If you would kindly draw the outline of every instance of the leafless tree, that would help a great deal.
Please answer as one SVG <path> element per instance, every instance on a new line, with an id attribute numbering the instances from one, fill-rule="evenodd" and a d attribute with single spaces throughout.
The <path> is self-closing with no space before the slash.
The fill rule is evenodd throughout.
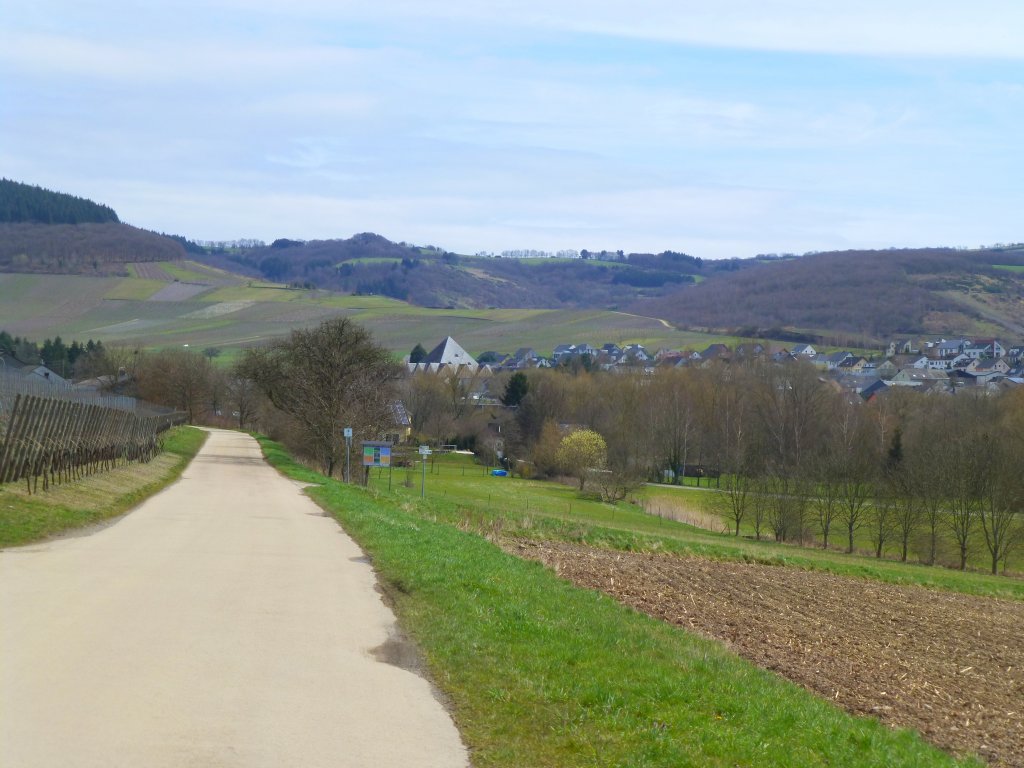
<path id="1" fill-rule="evenodd" d="M 276 408 L 290 416 L 300 428 L 303 440 L 302 451 L 317 461 L 325 474 L 332 475 L 343 454 L 343 429 L 351 426 L 357 439 L 379 439 L 393 423 L 394 385 L 401 370 L 388 351 L 374 341 L 368 331 L 346 318 L 327 321 L 313 329 L 293 331 L 287 338 L 276 340 L 265 347 L 248 350 L 240 364 L 239 372 L 252 379 Z"/>

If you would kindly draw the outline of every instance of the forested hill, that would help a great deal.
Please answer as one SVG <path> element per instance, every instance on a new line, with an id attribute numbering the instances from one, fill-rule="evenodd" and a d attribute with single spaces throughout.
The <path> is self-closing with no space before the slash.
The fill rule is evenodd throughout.
<path id="1" fill-rule="evenodd" d="M 0 223 L 72 224 L 93 223 L 119 223 L 117 213 L 111 208 L 80 197 L 48 190 L 4 178 L 0 180 Z"/>
<path id="2" fill-rule="evenodd" d="M 749 269 L 714 274 L 699 285 L 662 297 L 640 301 L 631 306 L 635 312 L 658 316 L 680 326 L 724 330 L 744 329 L 751 333 L 790 329 L 820 336 L 840 332 L 860 338 L 886 339 L 894 335 L 924 333 L 1021 334 L 1024 312 L 1024 245 L 975 250 L 931 249 L 830 252 L 782 260 L 761 261 Z"/>
<path id="3" fill-rule="evenodd" d="M 121 223 L 114 209 L 87 199 L 5 179 L 0 179 L 0 271 L 88 275 L 127 274 L 125 263 L 184 259 L 185 251 L 181 241 Z"/>
<path id="4" fill-rule="evenodd" d="M 464 307 L 574 307 L 604 309 L 615 308 L 641 297 L 661 295 L 681 285 L 690 284 L 718 268 L 688 255 L 669 251 L 658 254 L 617 253 L 587 254 L 585 258 L 532 258 L 472 256 L 460 255 L 432 246 L 423 247 L 393 242 L 375 233 L 363 233 L 344 240 L 301 241 L 280 239 L 270 245 L 208 256 L 205 260 L 212 265 L 281 282 L 353 293 L 385 295 L 423 306 Z"/>

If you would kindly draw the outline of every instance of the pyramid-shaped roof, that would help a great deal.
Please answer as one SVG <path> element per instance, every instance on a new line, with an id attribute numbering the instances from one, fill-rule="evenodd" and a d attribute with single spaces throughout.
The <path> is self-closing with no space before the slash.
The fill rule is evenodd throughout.
<path id="1" fill-rule="evenodd" d="M 421 362 L 426 363 L 432 363 L 455 366 L 464 365 L 474 369 L 478 367 L 476 360 L 449 335 L 429 353 Z"/>

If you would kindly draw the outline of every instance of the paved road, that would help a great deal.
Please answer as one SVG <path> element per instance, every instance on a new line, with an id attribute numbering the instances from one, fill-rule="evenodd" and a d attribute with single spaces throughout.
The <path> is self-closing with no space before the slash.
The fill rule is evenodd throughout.
<path id="1" fill-rule="evenodd" d="M 361 551 L 336 523 L 262 461 L 256 441 L 237 433 L 215 431 L 180 481 L 113 525 L 90 535 L 0 551 L 0 764 L 3 768 L 246 767 L 465 766 L 468 760 L 453 723 L 421 676 L 377 659 L 379 646 L 393 650 L 394 618 L 375 591 L 375 578 Z"/>

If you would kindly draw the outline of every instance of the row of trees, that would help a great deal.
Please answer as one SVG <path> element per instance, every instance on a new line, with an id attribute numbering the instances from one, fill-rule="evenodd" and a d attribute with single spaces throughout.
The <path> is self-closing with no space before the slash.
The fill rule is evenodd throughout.
<path id="1" fill-rule="evenodd" d="M 746 532 L 800 544 L 841 545 L 850 552 L 869 543 L 877 556 L 893 552 L 906 561 L 913 551 L 924 563 L 948 562 L 962 568 L 983 552 L 993 573 L 999 570 L 1024 533 L 1024 392 L 1015 391 L 996 397 L 963 393 L 946 397 L 898 389 L 868 403 L 824 383 L 812 367 L 799 363 L 784 365 L 757 362 L 657 372 L 654 376 L 537 370 L 493 383 L 517 408 L 466 408 L 465 392 L 473 383 L 433 376 L 414 376 L 404 387 L 415 430 L 439 442 L 454 440 L 479 447 L 499 428 L 503 450 L 512 468 L 548 476 L 566 473 L 558 451 L 567 434 L 582 427 L 596 431 L 606 442 L 607 467 L 599 476 L 630 481 L 677 479 L 685 471 L 717 477 L 723 514 L 734 534 Z"/>

